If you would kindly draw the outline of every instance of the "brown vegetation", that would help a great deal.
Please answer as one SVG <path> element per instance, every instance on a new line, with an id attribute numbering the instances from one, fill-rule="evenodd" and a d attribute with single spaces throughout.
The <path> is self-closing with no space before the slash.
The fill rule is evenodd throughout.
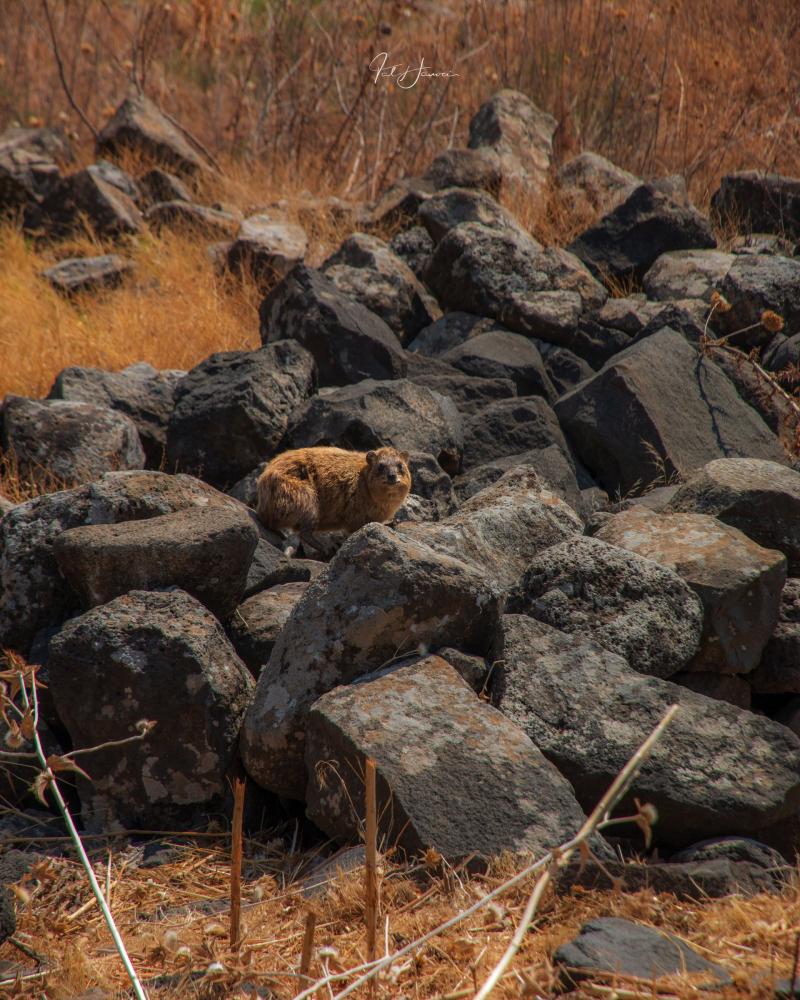
<path id="1" fill-rule="evenodd" d="M 104 881 L 110 856 L 111 907 L 130 954 L 151 997 L 243 996 L 237 985 L 248 979 L 276 998 L 295 997 L 307 912 L 316 913 L 316 931 L 311 976 L 321 976 L 324 960 L 332 970 L 353 967 L 365 960 L 363 868 L 333 878 L 333 889 L 321 898 L 307 899 L 301 893 L 297 873 L 307 869 L 314 855 L 288 855 L 280 841 L 247 844 L 242 904 L 243 941 L 238 957 L 228 948 L 229 854 L 207 840 L 188 845 L 175 861 L 152 870 L 131 867 L 134 849 L 109 845 L 94 852 L 100 882 Z M 576 890 L 563 895 L 549 893 L 514 965 L 493 995 L 499 998 L 551 996 L 554 976 L 548 957 L 558 945 L 570 939 L 588 918 L 619 915 L 680 935 L 705 957 L 729 967 L 739 988 L 730 996 L 771 999 L 774 979 L 790 976 L 800 913 L 800 896 L 795 889 L 782 895 L 690 902 L 646 891 L 630 894 Z M 96 984 L 119 991 L 126 986 L 125 975 L 78 862 L 57 860 L 36 870 L 42 885 L 25 884 L 30 901 L 18 903 L 19 939 L 46 956 L 59 971 L 46 981 L 47 995 L 57 1000 L 76 995 Z M 470 998 L 503 952 L 523 909 L 534 878 L 421 949 L 415 962 L 399 963 L 400 972 L 378 984 L 376 997 Z M 383 956 L 386 934 L 390 951 L 430 930 L 489 891 L 515 871 L 513 859 L 505 859 L 485 877 L 441 870 L 438 865 L 409 867 L 385 861 L 382 868 L 379 955 Z M 617 981 L 618 997 L 709 997 L 723 994 L 698 990 L 685 981 L 655 992 L 650 984 Z M 580 995 L 587 997 L 610 997 L 613 980 L 597 977 Z M 32 965 L 7 942 L 0 950 L 0 958 Z M 16 996 L 41 996 L 42 980 L 22 985 Z M 225 970 L 216 976 L 208 967 L 218 960 Z M 327 946 L 333 950 L 327 958 L 319 951 Z"/>
<path id="2" fill-rule="evenodd" d="M 506 86 L 523 90 L 560 121 L 558 144 L 561 155 L 591 148 L 638 174 L 684 173 L 696 200 L 705 201 L 724 170 L 747 168 L 800 173 L 797 108 L 800 71 L 800 10 L 794 0 L 618 0 L 526 0 L 425 3 L 406 0 L 310 3 L 305 0 L 193 0 L 189 2 L 104 3 L 99 0 L 49 1 L 68 84 L 76 102 L 95 127 L 100 127 L 129 85 L 140 85 L 217 154 L 241 155 L 282 174 L 290 172 L 314 190 L 323 182 L 357 197 L 374 196 L 395 175 L 421 170 L 442 148 L 464 142 L 470 115 L 492 90 Z M 58 121 L 85 138 L 89 134 L 62 91 L 41 4 L 4 4 L 0 10 L 0 121 Z M 374 84 L 367 66 L 380 51 L 389 51 L 391 62 L 416 65 L 423 56 L 431 70 L 459 73 L 448 80 L 425 80 L 406 90 Z"/>
<path id="3" fill-rule="evenodd" d="M 101 127 L 128 88 L 139 86 L 188 127 L 225 168 L 205 183 L 202 200 L 236 204 L 245 212 L 284 198 L 294 219 L 310 195 L 335 194 L 356 200 L 377 196 L 397 176 L 420 171 L 445 147 L 466 143 L 469 118 L 483 100 L 500 86 L 520 87 L 561 122 L 555 141 L 559 158 L 590 148 L 640 175 L 684 174 L 696 201 L 704 206 L 723 172 L 746 167 L 800 174 L 800 44 L 800 8 L 792 1 L 717 0 L 609 2 L 605 0 L 417 3 L 395 2 L 310 4 L 302 0 L 195 0 L 185 3 L 108 4 L 99 0 L 48 1 L 69 95 L 94 127 Z M 256 289 L 218 280 L 201 244 L 191 236 L 147 234 L 123 248 L 137 263 L 137 277 L 124 290 L 66 303 L 38 276 L 43 267 L 68 254 L 98 251 L 93 236 L 56 248 L 35 248 L 10 224 L 0 227 L 0 393 L 44 394 L 62 366 L 81 363 L 117 369 L 141 359 L 162 367 L 189 367 L 215 350 L 257 346 Z M 42 4 L 0 4 L 0 125 L 61 123 L 75 140 L 82 163 L 92 159 L 92 137 L 62 87 Z M 544 213 L 518 201 L 510 208 L 547 243 L 570 236 L 585 222 L 555 196 Z M 375 84 L 367 66 L 379 51 L 389 51 L 392 61 L 456 72 L 451 79 L 423 79 L 406 91 L 386 81 Z M 340 224 L 317 211 L 310 260 L 317 263 L 344 235 Z"/>

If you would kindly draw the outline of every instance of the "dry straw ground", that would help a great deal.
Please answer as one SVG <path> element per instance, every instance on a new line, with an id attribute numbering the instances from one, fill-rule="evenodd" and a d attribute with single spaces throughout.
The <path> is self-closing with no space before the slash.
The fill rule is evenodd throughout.
<path id="1" fill-rule="evenodd" d="M 697 204 L 705 206 L 723 172 L 750 167 L 800 175 L 800 7 L 795 0 L 436 0 L 356 2 L 297 0 L 175 0 L 170 3 L 109 0 L 49 0 L 68 87 L 90 124 L 100 127 L 133 79 L 212 150 L 224 170 L 200 194 L 247 210 L 284 198 L 295 216 L 311 196 L 333 194 L 356 200 L 374 197 L 395 177 L 422 170 L 446 146 L 464 144 L 470 115 L 493 90 L 505 85 L 522 89 L 561 122 L 555 141 L 559 159 L 589 148 L 642 176 L 682 173 Z M 143 358 L 160 367 L 187 367 L 216 350 L 257 346 L 256 289 L 216 278 L 201 241 L 189 235 L 147 233 L 123 247 L 137 264 L 137 278 L 123 289 L 70 302 L 54 294 L 38 273 L 63 255 L 107 249 L 91 235 L 58 247 L 33 245 L 11 221 L 0 228 L 0 393 L 44 394 L 61 367 L 74 363 L 116 368 Z M 646 892 L 630 895 L 578 891 L 549 898 L 498 996 L 549 996 L 553 982 L 547 956 L 589 916 L 625 915 L 674 932 L 731 968 L 744 996 L 769 998 L 773 977 L 789 975 L 800 919 L 800 894 L 688 904 Z M 180 859 L 152 871 L 133 868 L 131 849 L 114 843 L 95 852 L 101 883 L 110 870 L 113 911 L 153 997 L 234 996 L 236 979 L 193 978 L 218 958 L 229 968 L 226 911 L 209 914 L 202 901 L 227 899 L 228 851 L 207 838 L 186 847 Z M 306 913 L 312 906 L 318 913 L 317 943 L 335 947 L 330 966 L 352 964 L 364 958 L 361 874 L 345 875 L 325 899 L 309 904 L 291 881 L 307 857 L 290 854 L 284 842 L 250 843 L 241 979 L 258 971 L 297 972 Z M 124 976 L 76 861 L 52 861 L 19 900 L 20 939 L 58 968 L 49 979 L 19 983 L 8 995 L 67 998 L 95 984 L 122 990 Z M 61 89 L 41 0 L 0 3 L 0 126 L 60 122 L 73 136 L 81 163 L 91 160 L 91 135 Z M 428 946 L 396 983 L 382 982 L 379 998 L 468 996 L 504 949 L 530 887 L 523 886 L 494 908 Z M 390 948 L 421 934 L 500 881 L 511 862 L 482 879 L 386 864 L 381 887 Z M 384 49 L 396 60 L 456 71 L 449 83 L 425 79 L 410 90 L 374 85 L 364 67 Z M 554 197 L 546 208 L 515 203 L 513 210 L 545 241 L 563 240 L 581 223 Z M 320 260 L 344 235 L 331 219 L 318 218 L 311 260 Z M 599 997 L 655 996 L 648 986 L 596 983 L 584 995 Z M 296 979 L 277 977 L 271 987 L 277 997 L 293 996 Z M 7 942 L 0 959 L 29 961 Z M 684 982 L 672 995 L 699 996 Z"/>
<path id="2" fill-rule="evenodd" d="M 329 893 L 312 901 L 304 897 L 294 876 L 313 860 L 308 856 L 288 855 L 282 843 L 247 843 L 243 903 L 244 940 L 238 958 L 228 947 L 229 851 L 202 840 L 179 849 L 176 860 L 157 869 L 133 869 L 134 850 L 113 845 L 95 851 L 97 878 L 104 885 L 110 860 L 111 907 L 136 968 L 151 997 L 243 997 L 242 983 L 259 984 L 263 995 L 287 1000 L 300 992 L 298 975 L 306 916 L 311 909 L 317 918 L 312 977 L 321 976 L 325 961 L 330 969 L 351 968 L 365 960 L 363 871 L 357 870 L 333 877 Z M 570 939 L 586 920 L 599 916 L 623 916 L 678 935 L 708 958 L 730 969 L 737 987 L 726 992 L 700 991 L 687 980 L 663 984 L 656 992 L 651 984 L 596 977 L 581 996 L 610 998 L 711 997 L 771 998 L 775 979 L 790 976 L 800 917 L 800 894 L 794 889 L 779 897 L 730 898 L 718 901 L 681 902 L 668 895 L 643 891 L 633 894 L 574 890 L 564 894 L 549 893 L 511 971 L 492 994 L 499 998 L 552 997 L 555 979 L 549 958 L 556 946 Z M 97 984 L 113 992 L 126 986 L 124 971 L 77 862 L 60 860 L 36 870 L 41 883 L 28 885 L 29 901 L 18 904 L 20 940 L 45 956 L 58 972 L 21 985 L 13 995 L 66 1000 Z M 519 920 L 532 884 L 532 879 L 421 949 L 415 961 L 399 962 L 397 975 L 380 981 L 376 996 L 383 998 L 470 998 L 501 956 Z M 494 888 L 515 869 L 512 859 L 505 859 L 489 875 L 468 877 L 418 865 L 415 870 L 385 862 L 382 869 L 380 955 L 422 935 Z M 36 966 L 7 942 L 0 950 L 0 958 Z M 208 967 L 219 961 L 224 971 L 216 975 Z"/>

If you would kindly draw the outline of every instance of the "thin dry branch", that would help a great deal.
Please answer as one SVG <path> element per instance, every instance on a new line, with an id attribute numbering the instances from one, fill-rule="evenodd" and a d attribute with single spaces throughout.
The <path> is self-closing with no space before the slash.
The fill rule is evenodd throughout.
<path id="1" fill-rule="evenodd" d="M 76 827 L 45 754 L 38 731 L 39 708 L 35 680 L 31 683 L 31 695 L 29 699 L 23 671 L 19 672 L 20 692 L 26 712 L 30 709 L 32 698 L 33 718 L 33 730 L 32 737 L 38 760 L 48 783 L 49 788 L 66 825 L 73 843 L 86 873 L 92 890 L 130 981 L 137 1000 L 149 1000 L 129 955 L 99 884 Z"/>
<path id="2" fill-rule="evenodd" d="M 66 97 L 72 107 L 97 141 L 98 131 L 75 100 L 67 81 L 49 6 L 48 0 L 41 0 L 44 10 L 50 36 L 53 54 L 56 61 L 60 81 Z"/>

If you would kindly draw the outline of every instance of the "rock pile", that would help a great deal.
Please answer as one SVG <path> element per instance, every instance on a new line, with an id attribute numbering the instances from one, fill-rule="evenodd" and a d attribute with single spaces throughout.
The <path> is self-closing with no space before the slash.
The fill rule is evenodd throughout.
<path id="1" fill-rule="evenodd" d="M 213 354 L 189 371 L 64 369 L 45 400 L 6 396 L 0 417 L 1 449 L 31 476 L 47 473 L 67 488 L 0 509 L 0 644 L 39 664 L 48 681 L 42 724 L 65 749 L 123 739 L 146 717 L 158 723 L 145 740 L 104 749 L 77 788 L 84 823 L 93 828 L 171 825 L 223 807 L 227 778 L 240 763 L 263 792 L 300 801 L 315 824 L 333 839 L 358 840 L 364 758 L 377 762 L 383 834 L 411 852 L 431 847 L 452 859 L 546 849 L 567 840 L 669 704 L 680 712 L 630 792 L 659 809 L 655 838 L 663 855 L 734 835 L 748 857 L 681 854 L 652 868 L 652 878 L 689 887 L 695 868 L 704 886 L 764 885 L 762 858 L 800 849 L 800 476 L 787 449 L 790 413 L 764 401 L 764 374 L 797 360 L 800 337 L 800 264 L 766 239 L 728 254 L 716 250 L 712 228 L 674 179 L 645 182 L 588 153 L 561 168 L 558 182 L 597 208 L 598 220 L 568 248 L 542 247 L 497 200 L 504 189 L 540 194 L 553 174 L 553 120 L 520 94 L 503 90 L 476 112 L 467 149 L 448 150 L 419 178 L 408 178 L 358 215 L 360 226 L 318 270 L 305 263 L 308 235 L 276 214 L 249 217 L 193 203 L 192 184 L 205 159 L 157 108 L 141 97 L 124 102 L 98 139 L 98 156 L 132 148 L 155 164 L 135 180 L 106 160 L 69 174 L 56 134 L 33 129 L 0 137 L 0 211 L 16 212 L 40 238 L 58 238 L 84 217 L 109 241 L 149 227 L 189 224 L 211 239 L 227 239 L 215 258 L 235 274 L 248 269 L 266 290 L 259 312 L 260 349 Z M 254 483 L 264 463 L 285 449 L 318 444 L 365 450 L 389 444 L 411 452 L 412 493 L 393 525 L 369 524 L 349 537 L 305 541 L 301 559 L 254 519 Z M 673 940 L 634 942 L 634 956 L 616 954 L 623 921 L 590 924 L 556 959 L 572 980 L 596 964 L 637 975 L 685 964 L 713 979 L 721 974 Z M 713 207 L 769 232 L 796 220 L 799 181 L 744 174 L 725 179 Z M 45 276 L 68 295 L 127 279 L 127 261 L 111 254 L 92 260 L 64 261 Z M 704 327 L 733 344 L 763 350 L 758 372 L 705 340 Z M 632 280 L 644 291 L 610 299 L 607 283 Z M 389 221 L 397 231 L 389 244 L 378 235 Z M 600 837 L 595 851 L 614 860 Z"/>

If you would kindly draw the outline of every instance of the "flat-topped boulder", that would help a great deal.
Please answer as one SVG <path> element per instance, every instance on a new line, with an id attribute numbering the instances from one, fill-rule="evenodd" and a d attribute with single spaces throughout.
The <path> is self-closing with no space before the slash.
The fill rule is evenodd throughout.
<path id="1" fill-rule="evenodd" d="M 433 848 L 453 863 L 475 854 L 484 860 L 508 851 L 542 854 L 579 830 L 584 818 L 566 779 L 551 765 L 523 732 L 497 710 L 481 702 L 453 668 L 439 656 L 428 656 L 323 695 L 311 708 L 307 726 L 306 763 L 309 780 L 306 796 L 308 817 L 330 836 L 344 842 L 358 841 L 363 817 L 363 770 L 366 757 L 376 760 L 379 840 L 398 844 L 411 854 Z"/>
<path id="2" fill-rule="evenodd" d="M 77 748 L 117 741 L 136 734 L 140 719 L 156 721 L 156 725 L 143 741 L 108 747 L 93 754 L 92 781 L 78 777 L 82 819 L 89 831 L 117 827 L 150 827 L 185 822 L 221 807 L 231 767 L 235 763 L 238 732 L 244 712 L 252 695 L 253 680 L 231 646 L 216 619 L 189 595 L 177 589 L 168 593 L 133 591 L 69 621 L 51 642 L 48 661 L 49 684 L 61 720 Z"/>
<path id="3" fill-rule="evenodd" d="M 787 557 L 789 576 L 800 575 L 800 474 L 781 463 L 750 457 L 729 457 L 709 462 L 680 486 L 665 508 L 666 512 L 694 512 L 711 516 L 739 530 L 762 546 L 780 551 Z"/>
<path id="4" fill-rule="evenodd" d="M 199 511 L 186 509 L 154 517 L 115 524 L 87 525 L 68 529 L 55 539 L 54 550 L 59 569 L 87 608 L 103 604 L 131 590 L 158 590 L 174 587 L 181 588 L 198 600 L 221 621 L 227 620 L 242 600 L 250 564 L 258 538 L 258 532 L 246 509 L 214 507 Z"/>
<path id="5" fill-rule="evenodd" d="M 128 416 L 118 411 L 91 403 L 48 399 L 42 401 L 9 394 L 2 403 L 2 432 L 0 436 L 3 450 L 13 456 L 23 474 L 47 483 L 70 486 L 96 478 L 105 472 L 124 469 L 142 469 L 145 463 L 145 456 L 136 426 Z"/>
<path id="6" fill-rule="evenodd" d="M 782 590 L 786 577 L 786 559 L 779 551 L 761 547 L 742 532 L 707 515 L 687 513 L 656 513 L 641 506 L 617 514 L 604 523 L 595 537 L 628 550 L 676 571 L 700 598 L 704 611 L 704 629 L 700 647 L 691 664 L 693 670 L 740 674 L 754 670 L 777 624 Z"/>

